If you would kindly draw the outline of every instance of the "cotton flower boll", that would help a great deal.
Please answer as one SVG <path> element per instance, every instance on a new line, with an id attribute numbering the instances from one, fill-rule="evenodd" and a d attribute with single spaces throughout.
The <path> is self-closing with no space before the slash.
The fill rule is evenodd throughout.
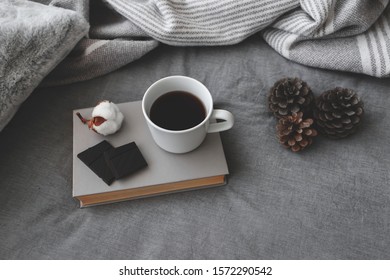
<path id="1" fill-rule="evenodd" d="M 122 124 L 124 117 L 122 113 L 120 112 L 118 107 L 114 103 L 107 101 L 103 101 L 95 107 L 92 113 L 92 117 L 95 118 L 100 117 L 106 120 L 99 125 L 97 123 L 92 126 L 93 129 L 100 134 L 105 135 L 113 134 L 119 130 Z"/>
<path id="2" fill-rule="evenodd" d="M 77 114 L 78 116 L 84 124 L 88 124 L 88 127 L 98 133 L 105 136 L 117 132 L 120 128 L 122 124 L 124 117 L 117 106 L 113 103 L 108 101 L 101 101 L 93 110 L 92 115 L 92 119 L 88 120 L 84 119 L 78 112 Z"/>

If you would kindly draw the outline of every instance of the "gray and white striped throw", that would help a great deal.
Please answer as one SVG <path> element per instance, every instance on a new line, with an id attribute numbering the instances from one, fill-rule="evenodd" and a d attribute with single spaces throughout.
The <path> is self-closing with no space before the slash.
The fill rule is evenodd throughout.
<path id="1" fill-rule="evenodd" d="M 283 56 L 289 59 L 309 66 L 363 73 L 378 77 L 388 77 L 390 73 L 390 33 L 388 0 L 240 0 L 151 0 L 147 1 L 135 0 L 105 0 L 117 11 L 155 40 L 171 45 L 184 46 L 190 46 L 225 45 L 238 43 L 247 37 L 260 31 L 267 43 Z"/>

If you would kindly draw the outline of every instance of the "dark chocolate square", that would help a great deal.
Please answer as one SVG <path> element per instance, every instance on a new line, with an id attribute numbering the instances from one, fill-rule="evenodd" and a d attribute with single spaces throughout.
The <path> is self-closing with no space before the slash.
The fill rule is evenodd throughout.
<path id="1" fill-rule="evenodd" d="M 82 161 L 97 175 L 107 184 L 109 185 L 113 182 L 115 178 L 111 170 L 108 166 L 106 161 L 104 157 L 104 152 L 109 151 L 114 149 L 108 142 L 104 140 L 98 144 L 78 154 L 77 157 Z"/>
<path id="2" fill-rule="evenodd" d="M 117 180 L 131 174 L 138 170 L 147 166 L 147 163 L 144 158 L 135 142 L 131 142 L 131 143 L 123 145 L 114 149 L 105 151 L 104 154 L 107 163 L 109 167 Z"/>

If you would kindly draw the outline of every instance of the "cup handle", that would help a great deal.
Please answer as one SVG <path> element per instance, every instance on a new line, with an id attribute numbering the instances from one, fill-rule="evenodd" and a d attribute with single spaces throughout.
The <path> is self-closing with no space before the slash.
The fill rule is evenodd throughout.
<path id="1" fill-rule="evenodd" d="M 211 115 L 210 119 L 216 119 L 225 120 L 222 122 L 214 123 L 210 123 L 209 127 L 207 132 L 210 133 L 218 132 L 227 130 L 233 127 L 234 123 L 234 117 L 229 111 L 218 109 L 214 109 Z"/>

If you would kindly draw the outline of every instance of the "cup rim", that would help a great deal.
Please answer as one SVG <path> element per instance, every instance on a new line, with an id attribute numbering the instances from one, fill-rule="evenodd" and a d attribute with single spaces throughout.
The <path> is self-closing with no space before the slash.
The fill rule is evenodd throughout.
<path id="1" fill-rule="evenodd" d="M 168 76 L 160 79 L 156 81 L 151 85 L 148 88 L 145 92 L 142 99 L 142 111 L 144 116 L 148 123 L 152 125 L 155 128 L 161 131 L 176 134 L 180 134 L 189 132 L 195 130 L 199 127 L 204 125 L 210 117 L 214 108 L 212 108 L 213 100 L 212 96 L 208 89 L 204 84 L 197 80 L 193 78 L 186 76 L 178 75 L 174 75 L 172 76 Z M 197 125 L 187 129 L 183 130 L 172 130 L 163 128 L 155 124 L 149 117 L 145 110 L 145 98 L 150 90 L 157 84 L 170 79 L 178 79 L 176 78 L 189 80 L 191 81 L 200 84 L 209 94 L 211 102 L 211 107 L 209 111 L 203 121 L 198 124 Z M 201 101 L 205 107 L 203 100 L 201 100 Z"/>

